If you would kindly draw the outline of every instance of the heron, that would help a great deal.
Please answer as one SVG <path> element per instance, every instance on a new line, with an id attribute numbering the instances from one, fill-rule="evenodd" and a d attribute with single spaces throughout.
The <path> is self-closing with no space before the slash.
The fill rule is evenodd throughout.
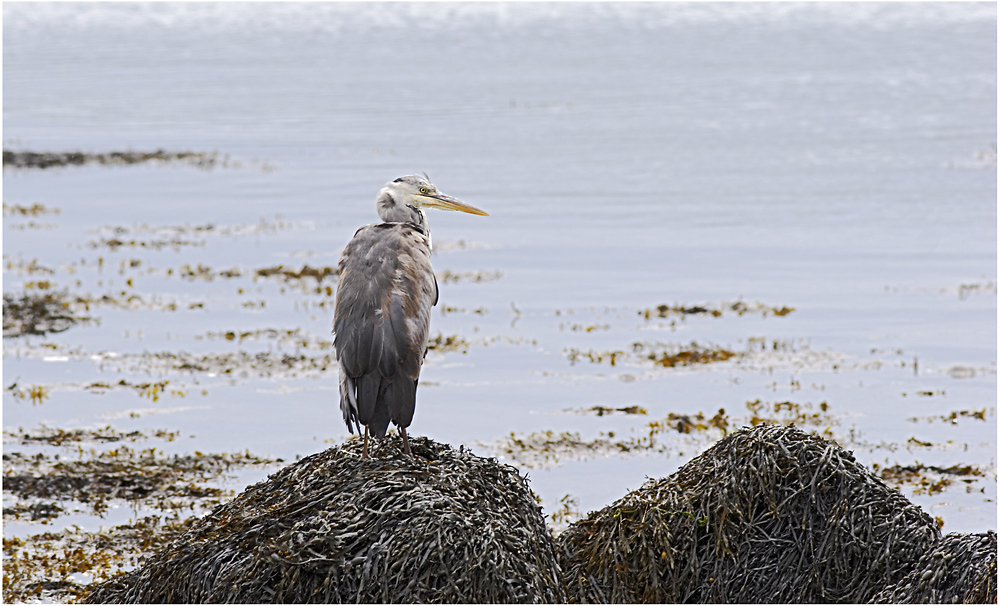
<path id="1" fill-rule="evenodd" d="M 339 281 L 336 295 L 333 326 L 334 344 L 339 366 L 340 407 L 350 433 L 364 429 L 363 458 L 368 458 L 369 433 L 380 439 L 384 438 L 390 421 L 400 429 L 405 454 L 411 454 L 406 431 L 413 417 L 419 375 L 427 349 L 431 309 L 438 301 L 438 287 L 430 259 L 432 242 L 425 209 L 444 209 L 488 217 L 486 212 L 437 190 L 425 174 L 421 176 L 409 175 L 390 180 L 379 192 L 375 201 L 376 210 L 382 222 L 360 227 L 345 249 L 339 262 Z"/>

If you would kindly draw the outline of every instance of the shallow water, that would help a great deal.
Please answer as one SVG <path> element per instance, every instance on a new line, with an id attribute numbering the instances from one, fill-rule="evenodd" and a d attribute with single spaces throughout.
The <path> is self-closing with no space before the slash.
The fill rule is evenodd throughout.
<path id="1" fill-rule="evenodd" d="M 3 217 L 4 293 L 38 292 L 39 279 L 76 295 L 141 297 L 134 310 L 95 304 L 92 322 L 52 335 L 4 339 L 3 385 L 47 387 L 41 403 L 3 391 L 4 429 L 104 427 L 181 432 L 164 452 L 243 452 L 294 460 L 349 438 L 337 406 L 336 370 L 282 365 L 284 353 L 316 360 L 329 353 L 334 281 L 256 276 L 259 269 L 333 266 L 357 227 L 375 220 L 373 199 L 383 182 L 425 170 L 442 190 L 489 211 L 491 217 L 431 213 L 441 294 L 431 333 L 462 338 L 466 346 L 431 350 L 424 368 L 412 432 L 522 464 L 549 514 L 570 494 L 581 513 L 606 505 L 649 478 L 668 474 L 722 436 L 718 428 L 656 434 L 657 448 L 618 454 L 610 443 L 649 435 L 652 420 L 726 410 L 731 429 L 751 421 L 749 403 L 760 399 L 774 421 L 795 420 L 783 401 L 809 413 L 798 423 L 835 438 L 868 465 L 976 466 L 985 475 L 958 478 L 941 493 L 906 484 L 900 489 L 953 531 L 996 529 L 997 359 L 996 6 L 991 4 L 781 5 L 39 4 L 4 4 L 4 149 L 38 151 L 217 151 L 220 161 L 206 170 L 181 163 L 4 170 L 4 203 L 58 209 L 58 214 Z M 643 356 L 695 343 L 742 354 L 725 362 L 665 369 Z M 575 433 L 592 447 L 556 451 L 552 457 L 504 450 L 511 433 L 526 443 L 543 431 Z M 265 353 L 277 365 L 178 370 L 169 363 L 180 356 L 224 356 Z M 132 389 L 86 388 L 121 381 L 170 383 L 155 400 Z M 704 306 L 724 313 L 657 317 L 657 305 Z M 579 413 L 593 407 L 642 406 L 646 415 Z M 271 469 L 242 470 L 231 483 L 237 491 Z M 765 307 L 739 315 L 725 306 L 738 302 Z M 54 274 L 31 274 L 23 266 L 34 259 Z M 5 523 L 5 536 L 38 530 Z M 620 351 L 614 365 L 589 358 Z"/>

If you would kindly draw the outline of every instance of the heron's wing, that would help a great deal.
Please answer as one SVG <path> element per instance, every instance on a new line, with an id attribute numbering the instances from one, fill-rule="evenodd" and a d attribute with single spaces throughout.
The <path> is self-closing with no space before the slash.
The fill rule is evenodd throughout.
<path id="1" fill-rule="evenodd" d="M 349 428 L 351 412 L 377 435 L 383 435 L 389 419 L 403 427 L 409 426 L 415 403 L 415 387 L 427 341 L 430 313 L 437 294 L 427 238 L 417 225 L 406 223 L 384 223 L 364 227 L 358 231 L 345 250 L 341 262 L 334 321 L 335 345 L 342 372 L 352 379 L 356 389 L 356 402 L 341 398 Z"/>

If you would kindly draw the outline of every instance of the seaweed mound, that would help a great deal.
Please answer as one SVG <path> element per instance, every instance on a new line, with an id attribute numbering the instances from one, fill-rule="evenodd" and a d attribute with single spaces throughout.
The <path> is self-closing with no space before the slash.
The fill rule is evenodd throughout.
<path id="1" fill-rule="evenodd" d="M 427 602 L 566 602 L 554 545 L 535 498 L 515 468 L 422 438 L 409 438 L 413 457 L 403 455 L 399 437 L 372 442 L 372 459 L 362 460 L 360 439 L 306 458 L 273 474 L 199 521 L 193 528 L 138 569 L 98 586 L 85 600 L 92 603 Z"/>
<path id="2" fill-rule="evenodd" d="M 898 582 L 878 593 L 872 601 L 879 603 L 997 603 L 997 534 L 992 532 L 969 534 L 949 534 L 922 557 L 914 569 Z"/>
<path id="3" fill-rule="evenodd" d="M 665 478 L 651 480 L 615 503 L 575 523 L 558 537 L 559 553 L 571 601 L 619 603 L 679 602 L 760 603 L 871 602 L 877 598 L 889 601 L 961 601 L 968 598 L 996 602 L 996 534 L 943 536 L 930 516 L 880 480 L 837 445 L 794 428 L 766 425 L 737 431 Z"/>

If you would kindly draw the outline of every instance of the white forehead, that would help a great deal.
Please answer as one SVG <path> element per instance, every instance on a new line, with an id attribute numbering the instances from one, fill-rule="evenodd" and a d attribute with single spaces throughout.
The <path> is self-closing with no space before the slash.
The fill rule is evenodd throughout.
<path id="1" fill-rule="evenodd" d="M 396 179 L 391 183 L 421 186 L 431 185 L 430 181 L 425 177 L 414 175 L 407 175 Z"/>

